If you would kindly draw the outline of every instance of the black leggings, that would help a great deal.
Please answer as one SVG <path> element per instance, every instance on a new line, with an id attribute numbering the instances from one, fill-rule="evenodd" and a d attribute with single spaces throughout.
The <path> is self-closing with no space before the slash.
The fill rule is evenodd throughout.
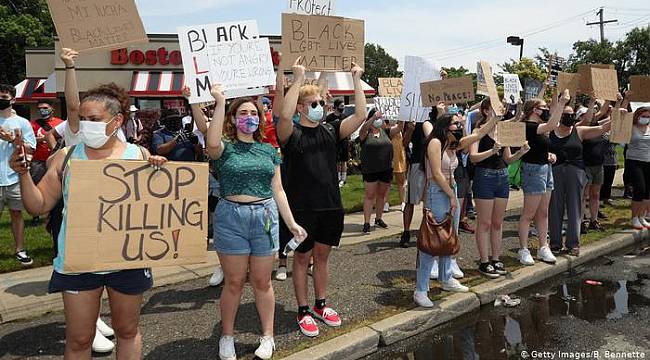
<path id="1" fill-rule="evenodd" d="M 633 188 L 633 201 L 637 201 L 650 200 L 650 162 L 639 161 L 626 159 L 626 172 L 629 171 L 630 180 Z"/>
<path id="2" fill-rule="evenodd" d="M 611 199 L 611 191 L 617 168 L 617 165 L 604 165 L 604 181 L 601 187 L 600 194 L 600 200 L 602 201 L 606 200 Z"/>

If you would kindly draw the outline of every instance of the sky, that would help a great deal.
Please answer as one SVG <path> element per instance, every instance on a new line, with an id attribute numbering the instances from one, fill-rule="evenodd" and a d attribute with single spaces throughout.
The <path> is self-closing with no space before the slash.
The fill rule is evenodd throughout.
<path id="1" fill-rule="evenodd" d="M 402 64 L 405 55 L 425 56 L 446 67 L 464 66 L 474 72 L 477 60 L 486 60 L 493 64 L 500 64 L 519 56 L 519 47 L 508 44 L 505 39 L 510 35 L 524 37 L 524 57 L 535 57 L 538 47 L 546 47 L 564 57 L 571 55 L 573 43 L 578 40 L 599 39 L 600 30 L 597 25 L 587 27 L 586 23 L 598 21 L 596 13 L 600 7 L 604 7 L 605 20 L 618 19 L 618 23 L 605 25 L 605 37 L 611 41 L 620 40 L 632 27 L 650 25 L 650 3 L 646 0 L 547 0 L 539 1 L 521 0 L 513 7 L 514 1 L 494 0 L 458 0 L 454 1 L 422 0 L 335 0 L 335 15 L 365 20 L 365 32 L 366 42 L 379 44 Z M 257 19 L 260 34 L 281 35 L 281 13 L 287 9 L 287 0 L 136 0 L 148 33 L 175 33 L 177 27 L 182 26 L 251 19 Z"/>

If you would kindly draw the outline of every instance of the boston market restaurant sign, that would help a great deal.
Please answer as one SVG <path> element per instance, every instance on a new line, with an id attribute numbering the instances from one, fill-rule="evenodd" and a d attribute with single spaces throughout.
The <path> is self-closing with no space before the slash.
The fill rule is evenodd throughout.
<path id="1" fill-rule="evenodd" d="M 111 65 L 125 65 L 129 64 L 134 65 L 145 65 L 149 66 L 158 65 L 171 65 L 178 66 L 182 65 L 182 59 L 181 52 L 178 50 L 168 51 L 165 47 L 161 47 L 156 50 L 147 50 L 145 51 L 138 49 L 129 50 L 125 48 L 114 50 L 111 51 Z M 278 52 L 271 47 L 271 51 L 273 64 L 277 67 L 280 62 L 280 57 Z"/>

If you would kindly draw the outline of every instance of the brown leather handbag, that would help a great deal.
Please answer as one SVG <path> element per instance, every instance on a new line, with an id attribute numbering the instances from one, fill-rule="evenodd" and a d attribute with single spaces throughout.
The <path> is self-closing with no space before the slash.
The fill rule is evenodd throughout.
<path id="1" fill-rule="evenodd" d="M 459 252 L 460 248 L 458 237 L 453 225 L 453 218 L 449 213 L 442 222 L 437 223 L 430 209 L 423 209 L 423 216 L 417 241 L 417 249 L 432 256 L 451 256 L 455 255 Z"/>

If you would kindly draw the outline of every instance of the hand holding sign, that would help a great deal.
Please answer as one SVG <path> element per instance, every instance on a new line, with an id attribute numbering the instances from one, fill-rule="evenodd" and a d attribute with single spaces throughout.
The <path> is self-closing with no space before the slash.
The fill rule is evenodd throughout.
<path id="1" fill-rule="evenodd" d="M 568 89 L 565 89 L 562 94 L 561 99 L 560 97 L 561 103 L 562 105 L 566 105 L 571 99 L 571 97 L 570 93 Z"/>
<path id="2" fill-rule="evenodd" d="M 360 66 L 353 62 L 351 64 L 351 71 L 353 79 L 358 80 L 360 80 L 364 72 L 364 71 Z"/>
<path id="3" fill-rule="evenodd" d="M 295 61 L 293 65 L 292 66 L 292 71 L 294 78 L 294 82 L 303 82 L 301 81 L 297 81 L 297 79 L 304 79 L 306 70 L 305 66 L 300 64 L 302 57 L 303 56 L 299 56 Z"/>

